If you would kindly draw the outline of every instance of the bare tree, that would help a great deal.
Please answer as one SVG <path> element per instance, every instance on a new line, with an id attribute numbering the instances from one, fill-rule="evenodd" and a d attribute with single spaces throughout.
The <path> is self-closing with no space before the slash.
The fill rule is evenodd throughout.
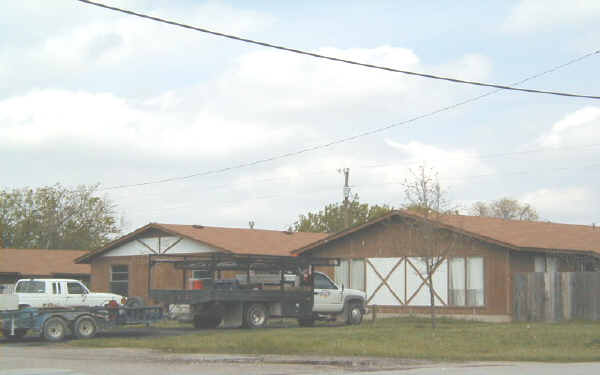
<path id="1" fill-rule="evenodd" d="M 417 240 L 421 261 L 426 265 L 426 281 L 430 296 L 430 309 L 432 328 L 436 328 L 435 303 L 435 291 L 433 285 L 433 274 L 443 263 L 454 249 L 457 237 L 456 233 L 444 228 L 442 224 L 444 216 L 455 212 L 450 206 L 446 197 L 447 193 L 442 188 L 439 182 L 437 173 L 431 169 L 428 169 L 424 166 L 420 166 L 416 171 L 410 170 L 411 177 L 404 182 L 404 189 L 406 202 L 403 208 L 417 213 L 419 217 L 415 220 L 413 229 L 416 235 L 413 237 Z"/>
<path id="2" fill-rule="evenodd" d="M 526 203 L 521 203 L 517 200 L 505 197 L 488 203 L 482 202 L 476 202 L 471 209 L 471 214 L 477 216 L 481 216 L 501 218 L 508 220 L 516 220 L 535 221 L 539 219 L 537 212 L 533 207 Z"/>

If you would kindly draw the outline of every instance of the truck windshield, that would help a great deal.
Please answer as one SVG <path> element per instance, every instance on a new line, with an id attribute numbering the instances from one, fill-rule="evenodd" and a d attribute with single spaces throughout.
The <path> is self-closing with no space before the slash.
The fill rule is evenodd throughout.
<path id="1" fill-rule="evenodd" d="M 22 281 L 17 284 L 16 289 L 16 293 L 44 293 L 45 291 L 45 282 L 43 281 L 36 281 L 30 280 L 32 281 Z"/>

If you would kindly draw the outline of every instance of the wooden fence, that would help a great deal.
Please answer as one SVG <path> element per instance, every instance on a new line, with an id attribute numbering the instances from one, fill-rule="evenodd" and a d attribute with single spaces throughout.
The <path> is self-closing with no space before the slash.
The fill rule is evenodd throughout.
<path id="1" fill-rule="evenodd" d="M 539 272 L 535 273 L 514 273 L 513 278 L 513 321 L 556 321 L 576 319 L 593 320 L 600 320 L 600 272 L 579 272 L 545 273 Z"/>

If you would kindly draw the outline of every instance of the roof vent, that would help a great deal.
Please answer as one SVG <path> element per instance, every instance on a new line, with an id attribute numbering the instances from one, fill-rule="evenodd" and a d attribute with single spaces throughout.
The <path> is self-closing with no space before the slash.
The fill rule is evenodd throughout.
<path id="1" fill-rule="evenodd" d="M 288 235 L 292 235 L 293 233 L 294 232 L 290 230 L 290 229 L 286 230 L 281 232 Z"/>
<path id="2" fill-rule="evenodd" d="M 205 227 L 202 225 L 196 224 L 191 226 L 194 228 L 197 229 L 202 229 Z"/>

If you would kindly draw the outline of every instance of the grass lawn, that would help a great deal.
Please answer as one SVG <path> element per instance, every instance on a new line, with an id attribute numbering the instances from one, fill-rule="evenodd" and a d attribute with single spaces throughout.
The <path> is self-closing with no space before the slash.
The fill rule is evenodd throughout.
<path id="1" fill-rule="evenodd" d="M 200 331 L 196 334 L 181 336 L 130 338 L 98 338 L 90 340 L 74 340 L 67 344 L 72 346 L 147 348 L 172 352 L 306 355 L 341 356 L 371 356 L 456 361 L 488 360 L 499 361 L 600 361 L 600 322 L 538 323 L 520 323 L 492 324 L 440 319 L 437 330 L 432 330 L 429 320 L 414 318 L 379 319 L 375 323 L 366 321 L 360 326 L 317 326 L 313 328 L 272 328 L 259 330 L 221 329 Z"/>

